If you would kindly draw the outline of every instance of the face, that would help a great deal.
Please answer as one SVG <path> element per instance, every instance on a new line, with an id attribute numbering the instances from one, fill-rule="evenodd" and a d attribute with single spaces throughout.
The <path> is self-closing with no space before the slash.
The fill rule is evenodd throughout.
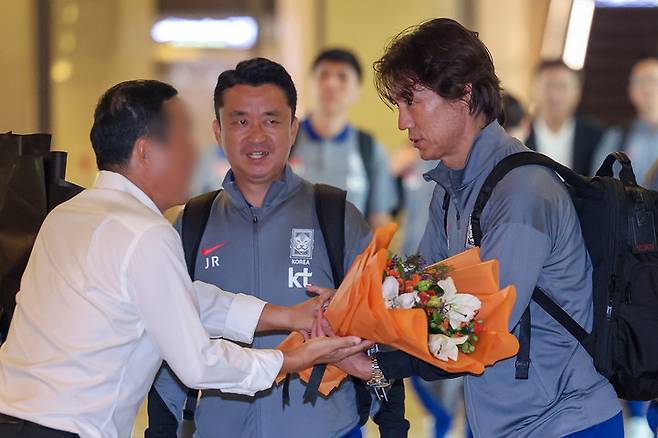
<path id="1" fill-rule="evenodd" d="M 354 103 L 358 100 L 360 92 L 360 85 L 357 73 L 350 65 L 341 62 L 323 61 L 316 66 L 313 72 L 312 79 L 312 94 L 314 101 L 315 110 L 332 115 L 346 114 Z"/>
<path id="2" fill-rule="evenodd" d="M 150 186 L 153 197 L 157 204 L 165 209 L 175 205 L 183 204 L 189 197 L 189 186 L 197 159 L 197 151 L 192 139 L 190 118 L 184 105 L 177 96 L 165 102 L 163 107 L 166 120 L 165 134 L 161 140 L 152 138 L 137 140 L 147 142 L 144 146 L 147 150 L 142 168 L 138 170 Z"/>
<path id="3" fill-rule="evenodd" d="M 648 60 L 640 63 L 635 66 L 631 75 L 629 90 L 629 96 L 638 113 L 641 117 L 654 124 L 658 122 L 658 61 L 652 60 Z"/>
<path id="4" fill-rule="evenodd" d="M 238 182 L 247 181 L 253 184 L 270 184 L 281 177 L 287 161 L 291 146 L 297 134 L 298 122 L 293 116 L 284 91 L 276 85 L 266 84 L 260 86 L 238 85 L 225 91 L 223 97 L 223 107 L 219 109 L 219 121 L 215 121 L 213 126 L 218 143 L 223 147 Z"/>
<path id="5" fill-rule="evenodd" d="M 422 87 L 416 87 L 413 91 L 412 99 L 408 101 L 400 96 L 394 97 L 399 114 L 398 119 L 398 129 L 407 130 L 409 139 L 418 150 L 422 160 L 442 160 L 449 167 L 456 157 L 464 156 L 463 144 L 459 140 L 464 138 L 466 126 L 473 116 L 469 114 L 468 105 L 460 100 L 447 100 L 428 88 Z M 465 98 L 469 98 L 468 94 Z"/>
<path id="6" fill-rule="evenodd" d="M 559 66 L 554 68 L 549 68 L 539 73 L 535 81 L 535 100 L 537 107 L 538 114 L 547 119 L 552 120 L 565 120 L 573 116 L 579 103 L 581 95 L 581 88 L 579 79 L 575 73 Z"/>

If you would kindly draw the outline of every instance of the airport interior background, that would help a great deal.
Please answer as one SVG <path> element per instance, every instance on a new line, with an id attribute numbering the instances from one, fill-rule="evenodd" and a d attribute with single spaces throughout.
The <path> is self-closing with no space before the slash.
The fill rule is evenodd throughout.
<path id="1" fill-rule="evenodd" d="M 571 69 L 583 72 L 584 82 L 580 110 L 608 125 L 621 124 L 634 114 L 626 90 L 630 68 L 640 58 L 658 53 L 658 1 L 568 0 L 100 0 L 3 0 L 0 5 L 0 132 L 30 133 L 51 132 L 53 149 L 68 152 L 67 180 L 88 188 L 98 174 L 88 136 L 94 107 L 101 92 L 119 81 L 137 78 L 156 78 L 173 84 L 188 104 L 193 116 L 196 143 L 207 149 L 217 147 L 210 125 L 213 117 L 212 92 L 219 73 L 246 58 L 262 56 L 281 62 L 292 75 L 300 95 L 298 113 L 304 116 L 309 106 L 310 64 L 320 49 L 327 47 L 341 47 L 353 50 L 365 68 L 361 97 L 349 116 L 354 124 L 372 133 L 386 148 L 391 158 L 407 145 L 406 133 L 397 129 L 396 113 L 380 100 L 373 85 L 372 63 L 380 57 L 388 41 L 404 28 L 434 17 L 452 17 L 477 32 L 490 50 L 505 92 L 515 96 L 530 116 L 534 108 L 533 93 L 535 68 L 542 59 L 561 59 Z M 418 401 L 415 391 L 409 385 L 407 411 L 411 424 L 410 437 L 433 437 L 433 419 Z M 464 437 L 463 414 L 458 413 L 447 436 Z M 143 408 L 135 427 L 134 436 L 143 436 L 146 419 Z M 368 426 L 368 436 L 378 436 L 374 428 Z"/>

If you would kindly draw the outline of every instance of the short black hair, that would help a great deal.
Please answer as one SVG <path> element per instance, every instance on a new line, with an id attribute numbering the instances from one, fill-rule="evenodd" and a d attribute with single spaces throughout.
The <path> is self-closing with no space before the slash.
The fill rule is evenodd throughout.
<path id="1" fill-rule="evenodd" d="M 476 32 L 469 30 L 456 21 L 448 18 L 436 18 L 406 29 L 396 36 L 388 46 L 383 56 L 374 64 L 375 74 L 375 84 L 381 98 L 390 105 L 395 105 L 395 98 L 398 93 L 404 100 L 411 100 L 415 86 L 423 86 L 433 91 L 444 99 L 466 101 L 471 114 L 484 114 L 488 124 L 502 116 L 503 112 L 500 82 L 495 72 L 492 56 Z M 469 83 L 471 93 L 469 102 L 465 100 Z"/>
<path id="2" fill-rule="evenodd" d="M 584 79 L 582 72 L 573 69 L 568 66 L 562 59 L 558 58 L 552 59 L 544 59 L 539 62 L 535 69 L 535 76 L 539 76 L 539 75 L 547 70 L 558 69 L 563 69 L 571 73 L 582 83 Z"/>
<path id="3" fill-rule="evenodd" d="M 94 113 L 94 120 L 90 134 L 90 138 L 99 170 L 114 170 L 123 166 L 130 160 L 134 145 L 139 138 L 147 136 L 158 138 L 163 138 L 164 134 L 165 116 L 163 109 L 163 104 L 178 94 L 177 90 L 169 84 L 154 80 L 133 80 L 119 83 L 105 92 L 99 100 Z"/>
<path id="4" fill-rule="evenodd" d="M 353 68 L 357 75 L 359 82 L 362 82 L 363 74 L 361 65 L 355 54 L 351 51 L 341 48 L 329 48 L 320 52 L 315 59 L 312 65 L 312 70 L 316 69 L 320 63 L 326 61 L 346 64 Z"/>
<path id="5" fill-rule="evenodd" d="M 240 62 L 234 69 L 224 71 L 219 75 L 214 92 L 214 109 L 217 120 L 219 120 L 219 110 L 223 105 L 223 95 L 225 91 L 237 85 L 243 85 L 258 86 L 268 84 L 278 86 L 285 94 L 294 119 L 296 113 L 297 97 L 297 92 L 292 78 L 283 66 L 275 62 L 265 58 L 259 57 Z"/>
<path id="6" fill-rule="evenodd" d="M 508 93 L 503 93 L 504 123 L 501 125 L 506 129 L 510 129 L 518 127 L 526 116 L 524 108 L 520 101 L 515 97 Z"/>

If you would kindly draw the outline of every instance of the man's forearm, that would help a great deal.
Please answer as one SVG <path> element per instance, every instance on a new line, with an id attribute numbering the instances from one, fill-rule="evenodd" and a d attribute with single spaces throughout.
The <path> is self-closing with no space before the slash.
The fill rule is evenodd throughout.
<path id="1" fill-rule="evenodd" d="M 256 332 L 260 332 L 278 330 L 284 330 L 289 331 L 296 330 L 297 328 L 294 323 L 294 319 L 292 316 L 292 312 L 290 308 L 275 305 L 268 303 L 263 308 L 260 318 L 256 327 Z"/>

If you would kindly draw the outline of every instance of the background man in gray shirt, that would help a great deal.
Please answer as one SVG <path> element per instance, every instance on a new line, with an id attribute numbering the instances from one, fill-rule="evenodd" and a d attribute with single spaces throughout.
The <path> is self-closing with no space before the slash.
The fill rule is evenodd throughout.
<path id="1" fill-rule="evenodd" d="M 314 183 L 322 182 L 348 191 L 348 200 L 354 204 L 374 227 L 391 222 L 391 213 L 399 203 L 395 181 L 389 168 L 388 158 L 383 147 L 377 143 L 371 135 L 352 126 L 348 120 L 350 109 L 358 100 L 362 77 L 361 66 L 353 53 L 343 49 L 331 49 L 321 52 L 316 58 L 312 67 L 312 86 L 313 106 L 308 117 L 301 122 L 297 139 L 292 151 L 290 161 L 296 173 Z"/>

